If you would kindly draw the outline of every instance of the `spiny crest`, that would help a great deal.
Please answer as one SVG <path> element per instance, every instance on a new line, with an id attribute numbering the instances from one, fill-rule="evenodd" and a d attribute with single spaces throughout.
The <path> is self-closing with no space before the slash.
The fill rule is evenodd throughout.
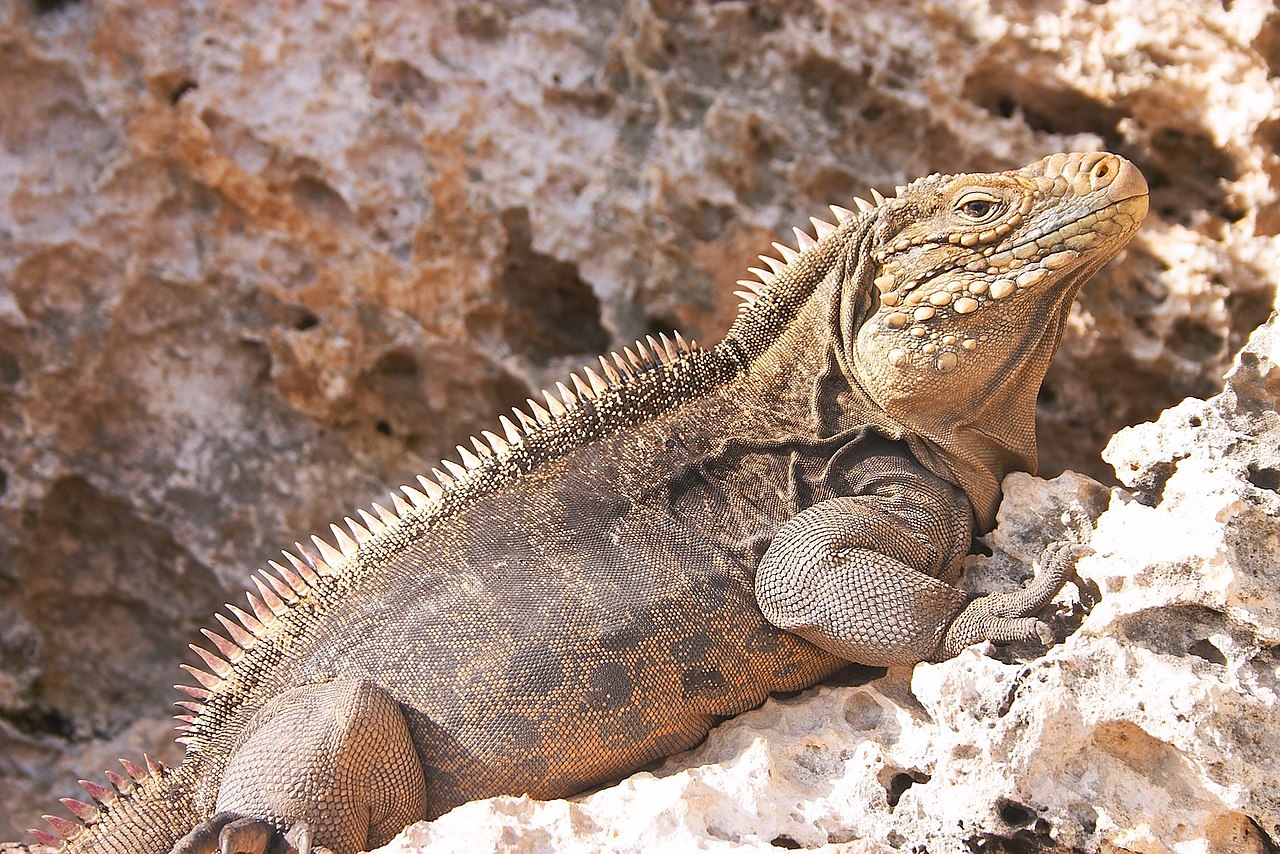
<path id="1" fill-rule="evenodd" d="M 771 243 L 779 258 L 763 255 L 757 256 L 769 268 L 751 267 L 747 270 L 757 279 L 739 279 L 736 283 L 744 288 L 733 292 L 743 300 L 739 306 L 739 313 L 745 312 L 757 303 L 784 272 L 806 251 L 838 230 L 840 226 L 859 215 L 873 210 L 885 202 L 885 197 L 872 188 L 873 203 L 858 197 L 853 198 L 858 212 L 833 204 L 829 206 L 836 219 L 837 225 L 815 217 L 810 218 L 813 235 L 798 227 L 793 228 L 796 244 L 795 248 L 779 242 Z M 897 191 L 900 196 L 903 188 L 898 186 Z"/>
<path id="2" fill-rule="evenodd" d="M 529 398 L 525 409 L 513 408 L 514 421 L 505 415 L 499 419 L 503 435 L 488 431 L 470 439 L 471 447 L 457 445 L 457 460 L 445 459 L 430 477 L 418 476 L 416 486 L 406 484 L 390 494 L 391 508 L 374 503 L 372 512 L 358 511 L 361 520 L 345 517 L 346 529 L 331 524 L 332 541 L 312 535 L 313 550 L 295 543 L 296 553 L 283 552 L 290 568 L 272 561 L 253 578 L 258 593 L 246 593 L 249 611 L 227 603 L 231 618 L 215 614 L 226 634 L 201 630 L 215 649 L 190 646 L 205 666 L 181 665 L 200 686 L 175 686 L 193 699 L 178 704 L 189 713 L 177 715 L 180 743 L 191 744 L 205 703 L 234 671 L 234 667 L 290 608 L 317 587 L 323 578 L 336 576 L 358 556 L 361 547 L 412 515 L 429 511 L 460 485 L 471 481 L 491 460 L 505 460 L 536 430 L 555 423 L 581 404 L 629 382 L 649 370 L 671 365 L 696 349 L 696 342 L 688 342 L 676 331 L 673 338 L 652 335 L 599 358 L 600 372 L 589 366 L 569 377 L 571 387 L 563 382 L 541 393 L 544 403 Z M 816 238 L 800 228 L 794 228 L 796 248 L 776 242 L 772 245 L 781 259 L 765 255 L 759 256 L 767 268 L 749 268 L 759 281 L 740 280 L 741 312 L 753 306 L 802 254 L 838 230 L 839 226 L 817 218 L 810 218 Z M 886 200 L 872 189 L 874 204 L 858 197 L 853 200 L 860 213 L 867 213 Z M 834 204 L 830 208 L 840 225 L 860 215 Z"/>
<path id="3" fill-rule="evenodd" d="M 322 579 L 337 576 L 358 557 L 361 546 L 401 524 L 407 517 L 434 509 L 447 494 L 470 481 L 491 461 L 508 459 L 530 434 L 563 418 L 585 400 L 593 400 L 648 371 L 670 365 L 696 350 L 696 342 L 688 342 L 676 331 L 674 338 L 649 336 L 599 359 L 600 371 L 589 366 L 542 394 L 544 404 L 530 397 L 526 409 L 513 408 L 514 420 L 504 415 L 500 419 L 503 436 L 487 430 L 470 439 L 471 447 L 457 445 L 457 460 L 445 459 L 430 477 L 418 476 L 416 485 L 404 485 L 390 494 L 391 508 L 375 503 L 372 512 L 358 511 L 359 521 L 349 516 L 343 519 L 347 529 L 331 524 L 332 540 L 312 535 L 312 549 L 295 543 L 295 553 L 284 551 L 289 568 L 273 560 L 253 578 L 257 593 L 247 592 L 248 611 L 229 603 L 225 606 L 231 617 L 215 614 L 225 633 L 201 630 L 214 649 L 190 645 L 204 666 L 180 665 L 199 684 L 174 686 L 192 699 L 178 704 L 186 713 L 177 715 L 180 744 L 191 744 L 206 702 L 234 672 L 234 667 L 271 629 L 280 617 L 322 583 Z M 817 238 L 796 227 L 796 248 L 780 243 L 772 244 L 780 257 L 759 256 L 768 269 L 750 268 L 760 281 L 739 280 L 749 290 L 736 292 L 745 300 L 739 310 L 749 309 L 803 252 L 837 231 L 839 226 L 817 218 L 810 219 Z M 860 212 L 866 213 L 884 202 L 884 197 L 872 190 L 875 205 L 860 198 L 854 200 Z M 836 220 L 842 224 L 860 215 L 848 209 L 831 205 Z"/>
<path id="4" fill-rule="evenodd" d="M 215 613 L 224 635 L 206 628 L 200 630 L 215 649 L 190 644 L 191 648 L 204 664 L 204 668 L 185 664 L 180 665 L 199 685 L 178 685 L 174 687 L 192 699 L 175 703 L 187 713 L 177 715 L 178 743 L 189 744 L 194 736 L 205 703 L 234 671 L 234 667 L 271 629 L 287 611 L 320 584 L 322 578 L 336 575 L 338 564 L 355 557 L 359 544 L 374 538 L 370 528 L 348 517 L 345 521 L 355 538 L 336 526 L 332 526 L 337 548 L 318 537 L 312 537 L 319 553 L 314 553 L 295 543 L 296 553 L 283 551 L 289 567 L 275 561 L 268 561 L 269 569 L 261 569 L 252 578 L 258 593 L 246 592 L 247 610 L 230 603 L 224 605 L 230 616 Z M 366 513 L 361 513 L 367 524 L 376 528 L 380 520 Z M 386 518 L 395 518 L 375 503 L 375 511 Z"/>
<path id="5" fill-rule="evenodd" d="M 162 780 L 172 769 L 148 754 L 144 754 L 144 766 L 123 758 L 118 761 L 127 773 L 123 776 L 117 772 L 107 771 L 108 787 L 89 780 L 79 780 L 80 784 L 91 798 L 90 803 L 73 798 L 61 798 L 60 802 L 69 809 L 78 821 L 68 819 L 54 815 L 44 815 L 44 819 L 55 832 L 51 833 L 37 828 L 27 831 L 37 843 L 45 846 L 59 848 L 76 839 L 85 829 L 101 819 L 105 811 L 110 810 L 120 798 L 131 796 L 139 786 Z"/>
<path id="6" fill-rule="evenodd" d="M 457 445 L 457 460 L 441 460 L 442 469 L 432 469 L 434 480 L 419 475 L 419 488 L 406 485 L 392 495 L 392 511 L 374 504 L 377 518 L 362 512 L 364 527 L 347 518 L 347 523 L 358 542 L 354 545 L 341 529 L 333 527 L 339 545 L 337 550 L 317 538 L 316 546 L 329 564 L 354 556 L 354 548 L 401 521 L 407 514 L 431 507 L 447 493 L 470 479 L 492 460 L 503 460 L 512 455 L 531 433 L 565 416 L 585 400 L 596 400 L 604 393 L 621 386 L 647 370 L 670 365 L 697 349 L 696 342 L 688 342 L 676 331 L 671 338 L 664 334 L 645 338 L 599 359 L 600 371 L 588 365 L 580 373 L 570 373 L 569 382 L 556 382 L 554 390 L 541 391 L 543 402 L 530 398 L 525 409 L 513 408 L 514 420 L 504 414 L 499 420 L 503 435 L 487 430 L 470 438 L 471 447 Z M 337 556 L 324 553 L 326 548 L 337 552 Z"/>
<path id="7" fill-rule="evenodd" d="M 214 614 L 224 632 L 200 629 L 213 648 L 189 645 L 204 666 L 179 665 L 199 684 L 174 686 L 192 699 L 176 703 L 185 712 L 176 715 L 179 744 L 189 745 L 195 736 L 205 704 L 233 673 L 235 665 L 265 636 L 285 613 L 315 590 L 325 578 L 338 576 L 358 555 L 361 547 L 402 523 L 409 516 L 435 508 L 446 495 L 468 481 L 490 461 L 508 459 L 533 432 L 568 414 L 585 400 L 598 400 L 603 393 L 620 387 L 648 370 L 670 365 L 696 351 L 697 344 L 676 333 L 648 337 L 600 359 L 600 371 L 588 366 L 570 376 L 571 387 L 560 381 L 554 391 L 543 390 L 545 406 L 530 398 L 527 412 L 514 408 L 515 421 L 503 414 L 499 419 L 502 435 L 487 430 L 469 440 L 472 447 L 457 445 L 457 460 L 442 460 L 442 469 L 432 469 L 432 477 L 418 476 L 416 486 L 404 485 L 390 494 L 391 509 L 374 502 L 372 512 L 358 510 L 359 521 L 349 516 L 343 519 L 346 528 L 331 524 L 331 540 L 312 535 L 312 549 L 295 542 L 295 551 L 283 551 L 289 567 L 272 560 L 252 578 L 258 593 L 246 592 L 247 610 L 230 603 L 224 605 L 230 616 Z"/>

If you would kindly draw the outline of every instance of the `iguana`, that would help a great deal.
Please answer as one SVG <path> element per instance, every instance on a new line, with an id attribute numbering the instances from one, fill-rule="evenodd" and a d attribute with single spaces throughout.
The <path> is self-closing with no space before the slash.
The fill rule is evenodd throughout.
<path id="1" fill-rule="evenodd" d="M 853 210 L 832 206 L 838 224 L 817 220 L 743 282 L 743 306 L 723 341 L 708 350 L 666 335 L 622 349 L 508 418 L 415 486 L 404 486 L 381 506 L 263 569 L 245 609 L 229 605 L 201 658 L 180 719 L 187 753 L 178 768 L 129 762 L 104 785 L 83 782 L 94 802 L 63 800 L 81 821 L 48 817 L 58 835 L 33 830 L 36 840 L 75 852 L 268 852 L 326 847 L 340 854 L 386 843 L 408 824 L 485 796 L 526 793 L 549 799 L 578 793 L 699 743 L 716 720 L 759 705 L 769 693 L 809 687 L 851 661 L 884 665 L 946 659 L 976 641 L 1034 638 L 1045 629 L 1035 616 L 1072 574 L 1082 547 L 1055 543 L 1025 591 L 969 599 L 953 586 L 974 535 L 992 528 L 1004 474 L 1036 467 L 1034 412 L 1038 391 L 1080 286 L 1127 243 L 1147 211 L 1147 186 L 1137 167 L 1113 153 L 1071 153 L 998 174 L 930 175 Z"/>

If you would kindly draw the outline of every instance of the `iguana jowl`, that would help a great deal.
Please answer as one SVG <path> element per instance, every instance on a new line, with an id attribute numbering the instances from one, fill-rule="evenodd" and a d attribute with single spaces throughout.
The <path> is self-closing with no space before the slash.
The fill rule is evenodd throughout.
<path id="1" fill-rule="evenodd" d="M 838 226 L 815 220 L 816 239 L 797 229 L 798 250 L 783 245 L 750 282 L 741 313 L 722 343 L 708 350 L 662 337 L 606 359 L 485 437 L 445 468 L 335 533 L 264 571 L 246 611 L 230 606 L 202 659 L 181 721 L 188 752 L 177 769 L 129 764 L 105 786 L 85 783 L 95 803 L 64 801 L 83 822 L 49 819 L 73 852 L 263 852 L 322 845 L 343 853 L 383 844 L 407 824 L 479 797 L 527 792 L 542 799 L 573 794 L 698 743 L 716 719 L 756 706 L 771 692 L 808 687 L 851 660 L 874 664 L 943 660 L 974 641 L 1035 637 L 1037 613 L 1071 574 L 1079 548 L 1051 545 L 1038 578 L 1024 591 L 969 600 L 952 586 L 974 533 L 992 527 L 1003 475 L 1035 467 L 1034 410 L 1037 393 L 1079 287 L 1127 243 L 1147 211 L 1147 186 L 1136 167 L 1114 154 L 1057 154 L 1018 171 L 925 177 L 855 212 L 834 207 Z"/>

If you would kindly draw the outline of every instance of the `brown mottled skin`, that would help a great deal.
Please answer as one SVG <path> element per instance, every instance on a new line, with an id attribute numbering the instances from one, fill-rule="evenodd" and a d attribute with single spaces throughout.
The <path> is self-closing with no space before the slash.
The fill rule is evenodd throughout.
<path id="1" fill-rule="evenodd" d="M 216 851 L 355 850 L 384 844 L 410 821 L 434 817 L 468 800 L 501 794 L 572 795 L 698 743 L 717 719 L 756 706 L 770 693 L 808 687 L 851 661 L 882 665 L 944 659 L 975 641 L 1033 638 L 1044 629 L 1034 617 L 1071 574 L 1080 548 L 1054 544 L 1028 590 L 968 601 L 953 585 L 974 533 L 992 527 L 1003 475 L 1035 466 L 1034 410 L 1037 393 L 1079 287 L 1126 244 L 1147 211 L 1146 185 L 1136 168 L 1114 154 L 1059 154 L 1015 172 L 927 177 L 856 213 L 837 208 L 838 227 L 822 223 L 762 270 L 725 341 L 709 350 L 652 339 L 555 396 L 461 455 L 463 465 L 394 496 L 392 509 L 369 515 L 288 568 L 275 565 L 248 610 L 226 618 L 189 707 L 186 757 L 177 769 L 129 766 L 108 788 L 87 784 L 98 805 L 67 802 L 87 826 L 54 819 L 70 851 L 205 854 Z"/>

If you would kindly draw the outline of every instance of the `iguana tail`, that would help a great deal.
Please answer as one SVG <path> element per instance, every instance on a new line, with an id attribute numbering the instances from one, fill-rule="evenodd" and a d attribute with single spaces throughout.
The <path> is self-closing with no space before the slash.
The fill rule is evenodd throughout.
<path id="1" fill-rule="evenodd" d="M 107 771 L 108 787 L 86 780 L 79 781 L 92 799 L 91 803 L 68 798 L 61 801 L 80 821 L 54 816 L 44 817 L 57 834 L 32 829 L 30 834 L 40 844 L 58 848 L 70 854 L 167 854 L 178 840 L 205 817 L 195 802 L 195 788 L 182 768 L 173 769 L 147 755 L 142 766 L 124 759 L 120 760 L 128 776 Z"/>

